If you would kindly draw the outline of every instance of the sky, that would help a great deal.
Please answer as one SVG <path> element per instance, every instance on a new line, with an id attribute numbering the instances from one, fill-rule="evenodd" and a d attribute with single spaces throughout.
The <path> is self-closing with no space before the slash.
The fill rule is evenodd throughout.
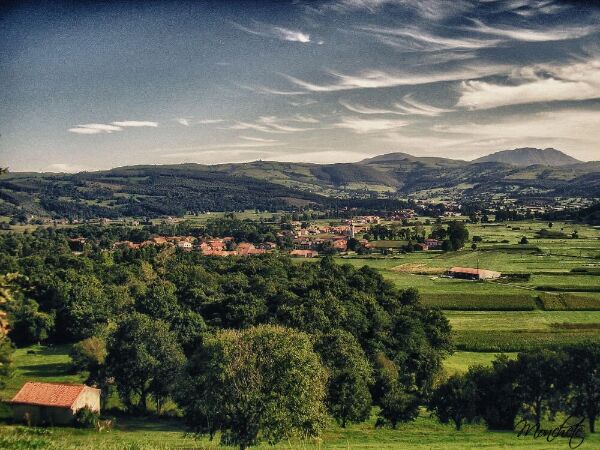
<path id="1" fill-rule="evenodd" d="M 77 172 L 137 164 L 220 163 L 266 160 L 325 163 L 352 162 L 383 153 L 397 152 L 468 160 L 500 150 L 522 147 L 556 148 L 582 160 L 600 160 L 600 2 L 544 0 L 417 0 L 227 1 L 66 2 L 37 0 L 0 5 L 0 166 L 15 171 Z"/>

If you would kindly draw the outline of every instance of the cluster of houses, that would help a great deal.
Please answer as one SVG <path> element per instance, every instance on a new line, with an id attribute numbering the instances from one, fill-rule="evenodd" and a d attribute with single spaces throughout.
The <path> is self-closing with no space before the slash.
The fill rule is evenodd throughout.
<path id="1" fill-rule="evenodd" d="M 211 239 L 198 239 L 192 236 L 173 236 L 167 237 L 161 236 L 157 236 L 140 243 L 136 243 L 129 241 L 119 241 L 114 244 L 114 248 L 122 248 L 137 249 L 149 246 L 175 246 L 180 249 L 186 251 L 199 250 L 203 255 L 218 256 L 246 256 L 262 254 L 276 249 L 277 245 L 272 242 L 267 242 L 255 245 L 251 243 L 247 242 L 236 243 L 232 237 L 228 237 Z"/>

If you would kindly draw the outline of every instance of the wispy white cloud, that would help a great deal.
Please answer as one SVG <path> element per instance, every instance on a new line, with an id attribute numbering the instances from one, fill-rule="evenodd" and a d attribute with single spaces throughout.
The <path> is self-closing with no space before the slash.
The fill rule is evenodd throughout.
<path id="1" fill-rule="evenodd" d="M 578 152 L 581 157 L 599 159 L 595 150 L 600 139 L 600 110 L 590 109 L 571 109 L 527 114 L 511 115 L 500 119 L 496 117 L 493 121 L 481 122 L 472 122 L 457 124 L 442 124 L 433 126 L 431 131 L 448 136 L 456 135 L 457 137 L 484 140 L 502 140 L 507 143 L 508 148 L 519 146 L 554 147 Z"/>
<path id="2" fill-rule="evenodd" d="M 508 0 L 498 4 L 498 10 L 502 12 L 510 12 L 523 17 L 531 17 L 536 15 L 545 14 L 545 15 L 554 14 L 568 9 L 569 5 L 562 1 L 560 4 L 553 0 Z"/>
<path id="3" fill-rule="evenodd" d="M 255 22 L 253 27 L 248 27 L 235 22 L 231 22 L 235 27 L 247 33 L 260 36 L 279 39 L 285 41 L 303 43 L 311 43 L 310 35 L 301 31 L 289 29 L 284 27 L 260 23 L 261 22 Z"/>
<path id="4" fill-rule="evenodd" d="M 262 149 L 272 147 L 277 147 L 285 144 L 277 140 L 267 141 L 247 141 L 218 144 L 214 144 L 190 146 L 173 149 L 155 149 L 155 151 L 160 151 L 163 158 L 177 158 L 199 156 L 205 154 L 215 153 L 219 154 L 231 150 L 239 154 L 244 153 L 254 153 L 258 149 Z"/>
<path id="5" fill-rule="evenodd" d="M 224 122 L 224 120 L 222 119 L 202 119 L 197 121 L 198 124 L 204 124 L 202 125 L 211 124 L 215 124 Z"/>
<path id="6" fill-rule="evenodd" d="M 253 142 L 266 143 L 276 143 L 280 141 L 272 139 L 267 139 L 258 137 L 244 136 L 240 136 L 240 139 L 242 139 Z"/>
<path id="7" fill-rule="evenodd" d="M 314 117 L 308 115 L 298 114 L 293 115 L 289 120 L 293 122 L 315 124 L 320 123 L 320 120 Z"/>
<path id="8" fill-rule="evenodd" d="M 347 129 L 358 134 L 363 134 L 386 131 L 391 131 L 405 126 L 409 124 L 409 122 L 403 120 L 381 119 L 366 119 L 355 117 L 342 117 L 341 120 L 333 125 L 334 128 L 338 128 Z"/>
<path id="9" fill-rule="evenodd" d="M 306 99 L 302 99 L 297 101 L 291 101 L 287 102 L 292 106 L 297 107 L 303 106 L 307 106 L 318 103 L 318 101 L 313 99 L 307 98 Z M 300 93 L 305 94 L 305 91 Z"/>
<path id="10" fill-rule="evenodd" d="M 372 115 L 373 114 L 388 114 L 405 115 L 406 113 L 401 111 L 381 108 L 376 108 L 370 107 L 355 103 L 353 103 L 343 100 L 339 100 L 340 104 L 350 111 L 362 114 Z"/>
<path id="11" fill-rule="evenodd" d="M 329 84 L 316 84 L 287 75 L 283 75 L 291 82 L 309 92 L 332 92 L 357 89 L 385 88 L 399 86 L 411 86 L 442 82 L 474 79 L 507 72 L 508 66 L 500 64 L 471 64 L 456 69 L 440 70 L 429 73 L 425 72 L 417 73 L 395 72 L 379 70 L 367 70 L 355 75 L 351 75 L 330 71 L 329 75 L 335 78 L 336 82 Z"/>
<path id="12" fill-rule="evenodd" d="M 258 86 L 254 87 L 245 85 L 238 85 L 243 89 L 256 93 L 261 94 L 269 94 L 287 96 L 293 96 L 304 95 L 307 93 L 303 91 L 295 91 L 276 89 L 271 88 L 263 86 Z"/>
<path id="13" fill-rule="evenodd" d="M 402 111 L 407 114 L 414 115 L 420 115 L 433 117 L 434 116 L 438 116 L 444 113 L 451 112 L 454 110 L 450 109 L 446 109 L 437 107 L 420 102 L 416 100 L 410 95 L 405 95 L 403 99 L 404 104 L 400 103 L 395 103 L 394 106 L 398 108 Z"/>
<path id="14" fill-rule="evenodd" d="M 461 0 L 354 0 L 333 0 L 321 6 L 318 10 L 321 12 L 334 11 L 340 13 L 345 13 L 359 11 L 365 11 L 374 14 L 389 6 L 399 7 L 412 12 L 423 19 L 434 20 L 443 20 L 456 15 L 466 12 L 474 7 L 473 2 Z"/>
<path id="15" fill-rule="evenodd" d="M 68 129 L 69 132 L 77 134 L 84 134 L 89 135 L 94 134 L 111 133 L 121 131 L 127 127 L 158 127 L 158 122 L 140 121 L 129 120 L 127 121 L 115 121 L 110 124 L 95 123 L 81 124 Z"/>
<path id="16" fill-rule="evenodd" d="M 158 122 L 148 121 L 126 120 L 128 121 L 116 121 L 111 123 L 114 125 L 120 127 L 158 127 Z"/>
<path id="17" fill-rule="evenodd" d="M 266 133 L 281 134 L 300 132 L 312 130 L 314 128 L 298 128 L 300 127 L 290 125 L 290 122 L 303 123 L 318 123 L 318 120 L 308 116 L 297 115 L 290 118 L 279 118 L 275 116 L 262 116 L 254 122 L 248 122 L 240 121 L 229 127 L 230 129 L 237 130 L 253 130 Z"/>
<path id="18" fill-rule="evenodd" d="M 92 134 L 111 133 L 122 130 L 122 127 L 113 125 L 96 123 L 90 123 L 88 124 L 81 124 L 76 127 L 68 129 L 68 131 L 73 133 L 80 134 Z"/>
<path id="19" fill-rule="evenodd" d="M 462 82 L 459 89 L 460 95 L 457 106 L 472 109 L 486 109 L 510 105 L 555 101 L 582 100 L 600 98 L 600 59 L 596 58 L 585 61 L 561 65 L 540 65 L 521 69 L 511 74 L 510 84 L 501 84 L 475 80 Z"/>
<path id="20" fill-rule="evenodd" d="M 545 28 L 541 27 L 537 29 L 519 28 L 507 26 L 496 26 L 488 25 L 477 19 L 472 19 L 474 26 L 465 28 L 464 30 L 471 33 L 475 32 L 483 34 L 503 37 L 518 41 L 533 42 L 541 42 L 556 41 L 579 38 L 590 34 L 594 32 L 600 31 L 600 27 L 586 26 L 568 27 L 564 26 L 552 28 Z"/>
<path id="21" fill-rule="evenodd" d="M 412 26 L 408 25 L 401 28 L 394 28 L 370 25 L 358 27 L 359 30 L 368 34 L 376 38 L 383 43 L 399 49 L 415 51 L 432 51 L 458 49 L 461 50 L 472 50 L 495 46 L 504 41 L 503 40 L 495 38 L 452 37 L 442 36 L 433 34 L 427 31 L 422 27 Z"/>
<path id="22" fill-rule="evenodd" d="M 402 103 L 396 102 L 392 105 L 397 109 L 376 108 L 354 103 L 350 103 L 340 99 L 339 103 L 349 110 L 356 113 L 369 115 L 378 114 L 412 115 L 432 116 L 438 116 L 445 113 L 454 111 L 451 109 L 446 109 L 437 107 L 420 102 L 416 100 L 410 95 L 405 95 L 402 99 Z"/>

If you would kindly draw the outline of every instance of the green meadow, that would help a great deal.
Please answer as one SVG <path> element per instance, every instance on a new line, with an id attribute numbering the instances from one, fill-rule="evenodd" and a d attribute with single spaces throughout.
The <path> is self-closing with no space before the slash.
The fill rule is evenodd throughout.
<path id="1" fill-rule="evenodd" d="M 275 448 L 263 443 L 257 449 L 271 448 L 297 450 L 398 449 L 409 448 L 413 449 L 456 450 L 481 448 L 490 449 L 544 449 L 569 448 L 566 440 L 548 443 L 542 439 L 534 439 L 530 437 L 518 437 L 516 433 L 487 431 L 483 424 L 466 424 L 461 431 L 456 431 L 452 425 L 441 424 L 423 408 L 415 421 L 399 425 L 396 430 L 387 428 L 375 429 L 376 409 L 367 422 L 342 428 L 332 420 L 318 439 L 301 440 L 297 439 L 281 442 Z M 90 450 L 95 449 L 110 450 L 193 449 L 212 450 L 232 448 L 218 445 L 218 436 L 211 442 L 205 437 L 197 438 L 188 434 L 184 425 L 179 418 L 133 417 L 117 415 L 113 430 L 101 432 L 64 427 L 44 428 L 28 428 L 20 425 L 0 424 L 0 448 L 10 450 L 48 449 L 53 450 Z M 83 375 L 70 373 L 70 359 L 67 346 L 52 347 L 34 346 L 17 350 L 14 361 L 15 371 L 14 377 L 0 394 L 2 401 L 11 398 L 25 380 L 72 382 L 82 382 Z M 448 374 L 465 371 L 471 366 L 490 364 L 498 353 L 464 352 L 458 351 L 445 361 L 445 370 Z M 600 444 L 600 433 L 586 436 L 582 448 L 598 448 Z M 9 417 L 10 411 L 5 406 L 0 412 L 5 419 Z M 547 422 L 544 426 L 553 427 L 559 423 Z M 516 353 L 506 353 L 509 358 L 515 358 Z"/>

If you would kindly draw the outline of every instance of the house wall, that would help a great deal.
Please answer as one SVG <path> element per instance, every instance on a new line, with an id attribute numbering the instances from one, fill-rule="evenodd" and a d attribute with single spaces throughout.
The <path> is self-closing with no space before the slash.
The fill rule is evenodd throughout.
<path id="1" fill-rule="evenodd" d="M 45 424 L 52 425 L 66 425 L 71 424 L 74 420 L 74 412 L 68 408 L 63 408 L 43 406 L 30 405 L 12 404 L 13 416 L 16 421 L 26 423 L 30 423 L 33 425 L 41 425 Z"/>
<path id="2" fill-rule="evenodd" d="M 87 406 L 93 411 L 100 412 L 100 390 L 86 386 L 73 404 L 72 409 L 73 413 L 77 412 L 78 410 Z"/>

